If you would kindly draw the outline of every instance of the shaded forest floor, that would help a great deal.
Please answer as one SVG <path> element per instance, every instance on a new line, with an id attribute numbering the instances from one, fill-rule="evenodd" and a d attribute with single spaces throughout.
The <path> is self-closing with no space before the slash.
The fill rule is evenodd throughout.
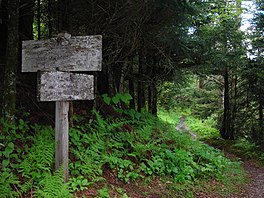
<path id="1" fill-rule="evenodd" d="M 104 189 L 100 192 L 104 195 L 105 186 L 111 186 L 107 190 L 111 197 L 122 198 L 130 197 L 135 198 L 169 198 L 186 197 L 186 194 L 181 196 L 181 192 L 178 191 L 179 187 L 173 187 L 175 184 L 164 182 L 158 178 L 156 178 L 151 181 L 144 181 L 136 183 L 123 183 L 113 176 L 116 174 L 110 172 L 107 168 L 104 174 L 104 178 L 106 178 L 106 182 L 94 186 L 94 187 L 82 192 L 78 192 L 78 197 L 98 197 L 98 189 Z M 264 197 L 264 166 L 260 162 L 252 160 L 247 159 L 240 155 L 234 154 L 226 148 L 221 148 L 224 152 L 227 158 L 236 160 L 240 160 L 247 174 L 248 181 L 245 182 L 245 186 L 238 185 L 235 192 L 225 192 L 221 193 L 221 184 L 214 180 L 209 181 L 201 187 L 194 187 L 192 190 L 196 198 L 260 198 Z M 212 146 L 219 147 L 214 145 Z"/>
<path id="2" fill-rule="evenodd" d="M 201 198 L 260 198 L 264 197 L 264 166 L 260 162 L 249 159 L 243 155 L 243 152 L 237 150 L 231 145 L 235 142 L 229 141 L 212 139 L 207 142 L 211 146 L 223 151 L 226 157 L 232 160 L 241 162 L 247 175 L 247 181 L 241 182 L 245 184 L 242 187 L 240 182 L 234 185 L 233 192 L 226 191 L 227 188 L 222 184 L 213 179 L 197 186 L 186 188 L 192 191 L 190 197 Z M 175 186 L 175 183 L 171 183 L 160 178 L 156 178 L 145 181 L 141 181 L 126 183 L 119 181 L 114 172 L 105 166 L 104 176 L 105 180 L 104 183 L 98 183 L 92 188 L 78 193 L 77 197 L 104 197 L 104 194 L 108 194 L 112 198 L 125 198 L 129 197 L 134 198 L 184 198 L 189 197 L 185 190 L 183 186 L 181 193 L 181 186 Z M 192 131 L 185 125 L 184 125 L 187 131 Z M 229 176 L 231 177 L 236 174 Z"/>
<path id="3" fill-rule="evenodd" d="M 82 125 L 82 119 L 70 133 L 71 147 L 81 157 L 81 151 L 93 151 L 94 158 L 87 154 L 89 162 L 77 168 L 73 167 L 73 171 L 80 171 L 73 178 L 71 185 L 72 192 L 76 192 L 73 197 L 104 198 L 191 198 L 201 198 L 264 197 L 264 179 L 264 167 L 256 162 L 248 160 L 248 156 L 251 160 L 255 156 L 251 149 L 250 152 L 240 152 L 242 151 L 235 147 L 235 141 L 227 141 L 217 138 L 206 141 L 207 145 L 196 139 L 191 132 L 195 130 L 184 127 L 181 133 L 181 127 L 175 131 L 175 124 L 169 124 L 152 117 L 142 117 L 142 123 L 150 125 L 140 129 L 140 131 L 129 132 L 120 131 L 120 125 L 103 120 L 97 112 L 94 112 L 97 117 L 93 125 Z M 32 129 L 21 119 L 16 129 L 22 134 L 29 131 L 37 133 L 31 139 L 37 140 L 27 151 L 30 157 L 25 157 L 20 164 L 21 170 L 30 176 L 35 170 L 26 164 L 33 164 L 33 168 L 35 162 L 29 161 L 35 156 L 44 155 L 38 163 L 41 164 L 46 160 L 47 156 L 51 156 L 51 163 L 53 159 L 53 146 L 54 132 L 51 127 L 44 127 L 36 125 Z M 131 172 L 138 168 L 139 164 L 136 158 L 132 158 L 132 154 L 141 159 L 152 162 L 148 159 L 156 156 L 162 162 L 167 162 L 170 152 L 175 160 L 171 160 L 169 164 L 164 164 L 165 169 L 168 165 L 175 167 L 180 167 L 187 170 L 196 164 L 196 169 L 192 169 L 196 174 L 189 179 L 184 178 L 180 180 L 175 177 L 168 172 L 160 172 L 163 174 L 152 174 L 144 172 L 136 177 L 128 177 Z M 121 162 L 128 162 L 132 164 L 133 170 L 124 173 L 124 175 L 119 176 L 119 174 L 127 170 L 127 166 L 111 166 L 112 161 L 108 160 L 107 155 L 115 153 L 117 150 L 122 158 L 113 158 Z M 91 172 L 95 171 L 94 177 L 89 178 L 92 182 L 89 184 L 79 182 L 88 181 L 76 176 L 84 174 L 81 171 L 83 167 Z M 38 194 L 38 186 L 31 189 L 25 197 L 31 197 Z M 130 147 L 126 146 L 122 143 L 130 137 L 134 142 Z M 134 149 L 136 143 L 143 149 L 142 153 L 137 150 L 137 156 Z M 84 133 L 87 128 L 93 127 L 99 131 Z M 108 131 L 109 126 L 119 126 L 115 134 L 113 129 Z M 17 130 L 11 130 L 11 134 L 16 138 Z M 22 136 L 18 139 L 14 139 L 15 145 L 19 142 Z M 101 160 L 105 162 L 96 166 L 96 162 Z M 149 143 L 155 139 L 160 139 L 149 146 Z M 48 173 L 43 172 L 45 171 L 38 173 L 39 177 Z M 100 152 L 94 152 L 95 148 L 101 148 Z M 245 176 L 241 163 L 248 174 Z M 183 165 L 177 161 L 184 162 L 192 162 Z M 74 189 L 74 185 L 79 185 L 78 191 Z M 46 187 L 42 184 L 39 189 L 43 190 Z M 63 188 L 63 183 L 60 187 L 56 182 L 56 187 Z M 190 156 L 194 156 L 198 160 L 194 160 Z M 213 174 L 207 174 L 208 169 Z M 256 154 L 259 151 L 255 149 L 253 150 Z M 230 160 L 223 156 L 223 152 Z M 177 172 L 176 176 L 179 176 L 181 172 Z M 138 139 L 132 139 L 135 135 Z M 44 150 L 50 151 L 45 154 Z M 212 147 L 219 149 L 215 151 Z M 105 153 L 104 158 L 100 157 Z M 247 146 L 245 151 L 249 151 Z M 144 150 L 146 146 L 149 150 Z M 259 159 L 264 159 L 264 155 Z M 97 147 L 88 147 L 88 145 Z M 51 190 L 54 191 L 54 185 Z M 137 140 L 145 140 L 142 142 Z M 42 145 L 49 146 L 47 148 Z M 125 153 L 121 153 L 124 149 Z M 219 150 L 223 150 L 222 154 Z M 49 179 L 49 182 L 54 180 Z"/>
<path id="4" fill-rule="evenodd" d="M 144 181 L 136 183 L 125 183 L 118 181 L 118 179 L 113 176 L 115 174 L 110 172 L 107 168 L 104 174 L 104 178 L 106 178 L 106 183 L 98 184 L 88 190 L 78 193 L 78 197 L 98 197 L 98 189 L 103 189 L 104 189 L 104 186 L 111 186 L 107 189 L 110 193 L 110 197 L 116 197 L 125 198 L 124 193 L 127 197 L 140 198 L 170 198 L 185 197 L 178 192 L 178 188 L 173 189 L 173 184 L 168 183 L 164 182 L 158 178 L 152 180 L 148 182 Z M 260 198 L 264 197 L 264 166 L 260 162 L 248 159 L 244 157 L 240 154 L 235 154 L 227 148 L 221 148 L 224 152 L 227 158 L 243 161 L 241 162 L 247 174 L 248 180 L 244 186 L 237 186 L 237 192 L 229 193 L 219 191 L 219 187 L 220 189 L 222 185 L 213 180 L 204 185 L 205 187 L 200 188 L 200 187 L 192 189 L 194 194 L 196 198 Z M 217 145 L 213 145 L 214 147 L 218 147 Z M 100 193 L 104 194 L 103 190 Z"/>

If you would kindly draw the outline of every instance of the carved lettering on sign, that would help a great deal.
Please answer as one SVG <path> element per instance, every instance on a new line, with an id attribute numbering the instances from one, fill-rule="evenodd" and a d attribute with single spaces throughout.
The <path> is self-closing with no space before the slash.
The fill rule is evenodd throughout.
<path id="1" fill-rule="evenodd" d="M 94 77 L 91 75 L 80 74 L 64 72 L 56 71 L 49 72 L 41 72 L 38 81 L 38 101 L 58 101 L 79 100 L 90 100 L 94 99 Z"/>
<path id="2" fill-rule="evenodd" d="M 56 39 L 23 41 L 22 44 L 22 72 L 52 71 L 57 71 L 55 70 L 64 71 L 101 71 L 102 55 L 102 38 L 99 34 L 94 36 L 78 36 L 70 38 L 67 45 L 62 45 L 58 43 Z"/>

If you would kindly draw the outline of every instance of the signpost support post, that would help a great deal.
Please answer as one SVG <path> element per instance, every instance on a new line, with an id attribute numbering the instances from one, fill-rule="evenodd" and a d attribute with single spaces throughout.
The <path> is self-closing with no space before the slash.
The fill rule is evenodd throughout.
<path id="1" fill-rule="evenodd" d="M 55 106 L 55 168 L 56 170 L 63 166 L 65 179 L 67 182 L 69 173 L 68 172 L 68 130 L 69 132 L 68 125 L 69 127 L 68 121 L 69 101 L 56 101 Z"/>

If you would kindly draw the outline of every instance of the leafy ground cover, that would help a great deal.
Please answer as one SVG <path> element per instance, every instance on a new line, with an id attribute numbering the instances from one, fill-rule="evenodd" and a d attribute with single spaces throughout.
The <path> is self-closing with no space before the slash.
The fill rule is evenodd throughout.
<path id="1" fill-rule="evenodd" d="M 211 190 L 220 193 L 229 193 L 237 189 L 237 184 L 243 183 L 245 176 L 240 163 L 226 158 L 223 153 L 197 140 L 192 139 L 187 133 L 180 133 L 175 130 L 175 125 L 164 120 L 164 116 L 169 113 L 160 112 L 160 119 L 144 113 L 139 113 L 133 110 L 118 110 L 123 117 L 118 119 L 108 118 L 103 118 L 99 112 L 93 111 L 93 119 L 88 120 L 85 116 L 74 116 L 74 126 L 70 130 L 70 150 L 69 161 L 70 179 L 67 183 L 63 183 L 62 170 L 54 171 L 54 130 L 50 127 L 29 124 L 21 120 L 16 124 L 8 124 L 1 121 L 0 150 L 1 167 L 0 178 L 0 192 L 2 197 L 126 197 L 194 197 L 197 193 Z"/>

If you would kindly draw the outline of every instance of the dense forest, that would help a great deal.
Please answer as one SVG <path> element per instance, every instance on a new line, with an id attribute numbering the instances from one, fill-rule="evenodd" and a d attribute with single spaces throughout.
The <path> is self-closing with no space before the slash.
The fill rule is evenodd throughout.
<path id="1" fill-rule="evenodd" d="M 95 76 L 95 100 L 87 101 L 74 101 L 70 103 L 71 126 L 76 127 L 76 122 L 91 123 L 91 113 L 97 121 L 101 131 L 108 129 L 106 121 L 110 116 L 115 121 L 125 119 L 130 116 L 137 120 L 147 113 L 157 117 L 160 110 L 170 112 L 178 111 L 184 115 L 206 120 L 214 119 L 216 129 L 220 137 L 227 140 L 245 139 L 264 150 L 263 118 L 264 98 L 264 64 L 263 60 L 264 12 L 264 0 L 249 1 L 237 0 L 222 1 L 214 0 L 78 0 L 0 0 L 0 90 L 2 94 L 0 98 L 1 120 L 0 130 L 18 124 L 21 133 L 34 133 L 29 131 L 38 129 L 45 134 L 45 130 L 36 125 L 29 127 L 27 123 L 36 124 L 54 125 L 54 102 L 38 102 L 36 98 L 37 73 L 21 73 L 22 49 L 22 41 L 31 40 L 42 40 L 54 38 L 61 32 L 68 32 L 73 36 L 102 35 L 103 42 L 102 51 L 102 71 L 94 72 L 86 72 Z M 77 152 L 73 152 L 77 157 L 71 156 L 71 160 L 83 159 L 84 155 L 77 154 L 81 148 L 76 139 L 86 138 L 81 132 L 83 128 L 77 127 L 74 133 L 80 130 L 76 136 L 70 135 Z M 136 128 L 131 122 L 121 121 L 118 126 L 111 122 L 110 126 L 130 132 Z M 122 169 L 134 166 L 133 164 L 125 164 L 129 159 L 122 159 L 123 165 L 113 161 L 107 163 L 111 168 L 115 165 Z M 159 169 L 145 170 L 144 174 L 173 174 L 173 169 L 167 172 Z M 129 176 L 122 173 L 120 177 L 127 180 L 139 177 L 134 170 L 139 167 L 135 166 Z M 96 180 L 101 173 L 95 171 L 97 164 L 93 164 L 90 170 L 92 181 Z M 146 146 L 153 146 L 161 142 L 158 131 L 156 135 Z M 3 132 L 0 141 L 0 146 L 11 141 L 6 139 L 10 132 Z M 121 146 L 129 151 L 135 136 Z M 143 156 L 129 153 L 133 163 Z M 147 149 L 143 155 L 152 159 L 154 152 Z M 22 176 L 35 178 L 24 167 Z M 29 188 L 24 187 L 30 183 L 24 182 L 21 194 L 28 193 Z M 252 19 L 245 22 L 245 13 L 252 14 Z M 187 177 L 196 178 L 195 173 L 186 171 Z M 241 29 L 244 23 L 251 23 L 246 31 Z M 78 173 L 72 171 L 71 175 L 85 175 L 89 173 Z M 111 139 L 108 134 L 103 134 L 101 138 Z M 0 158 L 4 161 L 4 152 L 0 151 Z M 185 162 L 195 170 L 196 165 Z M 141 131 L 144 136 L 138 134 L 142 139 L 146 138 L 146 134 Z M 38 190 L 38 196 L 45 197 Z M 176 143 L 177 136 L 171 141 Z M 104 152 L 110 152 L 108 146 Z M 52 160 L 46 163 L 50 166 Z M 28 140 L 33 142 L 42 140 Z M 120 140 L 125 137 L 118 136 Z M 142 146 L 138 151 L 144 150 Z M 168 158 L 170 153 L 166 152 Z M 22 150 L 27 149 L 22 146 Z"/>

